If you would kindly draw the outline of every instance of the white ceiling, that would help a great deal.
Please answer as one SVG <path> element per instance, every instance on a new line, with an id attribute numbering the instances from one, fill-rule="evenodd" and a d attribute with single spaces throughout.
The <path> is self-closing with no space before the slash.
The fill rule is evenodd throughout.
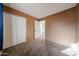
<path id="1" fill-rule="evenodd" d="M 27 14 L 28 14 L 35 17 L 40 19 L 41 18 L 46 17 L 46 16 L 54 14 L 65 10 L 76 6 L 76 4 L 74 3 L 7 3 L 9 4 L 4 4 L 10 7 L 15 8 L 15 9 Z"/>

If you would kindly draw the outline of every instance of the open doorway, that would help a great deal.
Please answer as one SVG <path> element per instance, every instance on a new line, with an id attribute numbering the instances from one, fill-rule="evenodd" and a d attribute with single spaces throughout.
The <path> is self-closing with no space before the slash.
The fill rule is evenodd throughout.
<path id="1" fill-rule="evenodd" d="M 35 20 L 35 39 L 45 39 L 45 20 Z"/>

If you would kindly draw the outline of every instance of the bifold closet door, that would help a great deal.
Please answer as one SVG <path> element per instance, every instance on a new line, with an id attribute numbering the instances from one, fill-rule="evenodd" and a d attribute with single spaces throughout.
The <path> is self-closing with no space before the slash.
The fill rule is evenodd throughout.
<path id="1" fill-rule="evenodd" d="M 11 46 L 13 46 L 21 43 L 26 42 L 27 38 L 26 40 L 27 36 L 26 33 L 27 35 L 27 23 L 26 25 L 27 21 L 26 18 L 19 16 L 8 13 L 4 12 L 3 14 L 4 18 L 3 16 L 4 22 L 4 37 L 3 44 L 3 48 L 7 48 Z"/>
<path id="2" fill-rule="evenodd" d="M 1 3 L 0 4 L 0 50 L 2 50 L 3 46 L 2 48 L 3 44 L 3 7 Z"/>

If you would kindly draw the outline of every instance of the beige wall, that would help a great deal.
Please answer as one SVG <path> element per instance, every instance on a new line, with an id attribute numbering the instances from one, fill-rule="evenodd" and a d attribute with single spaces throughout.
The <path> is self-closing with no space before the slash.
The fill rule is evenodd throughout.
<path id="1" fill-rule="evenodd" d="M 74 42 L 79 42 L 79 4 L 77 4 L 76 11 L 76 41 Z"/>
<path id="2" fill-rule="evenodd" d="M 27 16 L 26 19 L 27 17 L 27 40 L 28 42 L 32 42 L 34 39 L 34 20 L 35 18 L 31 16 Z"/>
<path id="3" fill-rule="evenodd" d="M 66 10 L 62 12 L 58 13 L 54 15 L 49 16 L 45 18 L 46 20 L 46 31 L 45 33 L 46 35 L 45 34 L 46 40 L 58 43 L 59 44 L 66 45 L 64 46 L 69 46 L 73 43 L 75 42 L 75 26 L 76 12 L 76 8 L 73 8 Z"/>

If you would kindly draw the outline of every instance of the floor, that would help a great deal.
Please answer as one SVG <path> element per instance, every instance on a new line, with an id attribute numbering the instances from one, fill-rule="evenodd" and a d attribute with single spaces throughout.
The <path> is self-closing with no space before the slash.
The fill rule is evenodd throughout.
<path id="1" fill-rule="evenodd" d="M 58 44 L 50 41 L 44 40 L 35 40 L 35 41 L 30 43 L 26 43 L 26 42 L 18 45 L 7 48 L 3 50 L 2 49 L 2 54 L 0 55 L 5 56 L 69 56 L 61 52 L 63 50 L 67 48 L 68 48 L 68 47 L 61 45 Z"/>

